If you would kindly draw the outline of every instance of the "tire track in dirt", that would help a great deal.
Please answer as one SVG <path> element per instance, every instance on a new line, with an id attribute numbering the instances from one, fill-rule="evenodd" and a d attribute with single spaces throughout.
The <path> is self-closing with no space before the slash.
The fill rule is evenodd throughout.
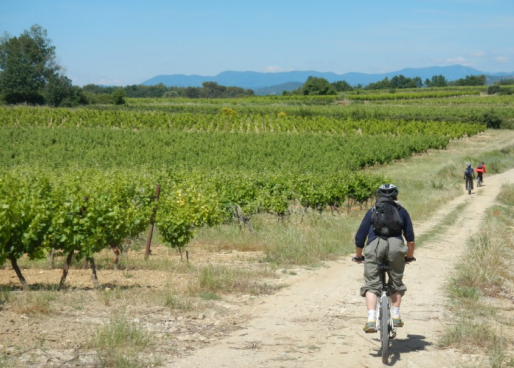
<path id="1" fill-rule="evenodd" d="M 173 362 L 170 367 L 319 367 L 381 367 L 378 334 L 364 334 L 362 329 L 366 316 L 364 301 L 357 293 L 362 282 L 363 266 L 352 263 L 349 258 L 330 263 L 325 268 L 304 272 L 297 276 L 290 286 L 271 296 L 254 298 L 252 305 L 242 307 L 239 312 L 247 321 L 243 328 L 214 344 Z M 451 315 L 444 307 L 445 300 L 444 287 L 466 245 L 467 240 L 474 234 L 499 192 L 502 184 L 514 182 L 514 169 L 498 175 L 488 175 L 484 186 L 475 189 L 472 195 L 464 193 L 446 204 L 429 219 L 415 222 L 415 230 L 417 236 L 435 231 L 439 233 L 416 250 L 417 262 L 409 265 L 406 271 L 405 282 L 409 289 L 402 305 L 402 312 L 405 323 L 392 343 L 390 365 L 397 367 L 452 367 L 478 363 L 465 360 L 469 357 L 451 349 L 440 350 L 436 347 L 438 339 L 451 319 Z M 451 226 L 440 226 L 450 220 Z"/>

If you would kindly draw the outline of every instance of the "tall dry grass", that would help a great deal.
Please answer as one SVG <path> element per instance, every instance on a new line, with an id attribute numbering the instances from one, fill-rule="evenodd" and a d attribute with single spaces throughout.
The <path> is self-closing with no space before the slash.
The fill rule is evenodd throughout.
<path id="1" fill-rule="evenodd" d="M 503 188 L 498 198 L 499 202 L 488 214 L 481 232 L 470 240 L 463 258 L 458 263 L 455 276 L 449 282 L 447 288 L 450 299 L 451 307 L 455 314 L 455 322 L 447 328 L 440 340 L 440 347 L 457 347 L 463 351 L 474 352 L 479 350 L 485 353 L 489 359 L 487 364 L 494 368 L 509 366 L 514 366 L 514 356 L 510 348 L 514 342 L 514 309 L 505 309 L 505 303 L 510 304 L 514 299 L 514 237 L 512 233 L 514 208 L 514 185 Z"/>

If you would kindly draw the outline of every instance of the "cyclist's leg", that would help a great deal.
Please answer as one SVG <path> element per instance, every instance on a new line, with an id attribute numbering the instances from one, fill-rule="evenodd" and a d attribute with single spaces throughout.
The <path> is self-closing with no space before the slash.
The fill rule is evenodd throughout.
<path id="1" fill-rule="evenodd" d="M 379 271 L 377 265 L 384 262 L 387 246 L 387 241 L 383 239 L 377 238 L 364 247 L 363 254 L 365 256 L 364 267 L 364 277 L 365 283 L 361 288 L 360 295 L 366 298 L 366 305 L 368 312 L 368 316 L 367 321 L 364 327 L 364 331 L 368 333 L 376 332 L 376 324 L 377 312 L 376 307 L 377 303 L 377 299 L 380 294 L 382 287 Z"/>
<path id="2" fill-rule="evenodd" d="M 393 308 L 392 312 L 394 325 L 397 327 L 403 326 L 400 316 L 400 310 L 401 300 L 403 295 L 407 289 L 403 281 L 403 276 L 405 268 L 405 259 L 408 249 L 407 245 L 402 240 L 395 238 L 389 238 L 389 249 L 388 260 L 391 268 L 389 282 L 388 286 Z"/>
<path id="3" fill-rule="evenodd" d="M 365 256 L 364 267 L 364 279 L 365 283 L 360 290 L 360 296 L 365 297 L 368 291 L 378 296 L 380 295 L 382 287 L 379 274 L 378 265 L 383 263 L 386 259 L 386 253 L 388 241 L 380 238 L 377 238 L 363 248 L 363 255 Z"/>

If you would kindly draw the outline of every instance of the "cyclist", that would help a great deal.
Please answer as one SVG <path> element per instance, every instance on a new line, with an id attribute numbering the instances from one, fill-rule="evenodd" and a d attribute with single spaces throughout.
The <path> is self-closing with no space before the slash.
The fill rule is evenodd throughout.
<path id="1" fill-rule="evenodd" d="M 466 190 L 467 188 L 467 183 L 469 179 L 469 184 L 471 189 L 473 189 L 473 180 L 475 177 L 474 173 L 474 169 L 472 168 L 471 163 L 467 163 L 467 166 L 464 173 L 464 178 L 466 181 Z"/>
<path id="2" fill-rule="evenodd" d="M 367 333 L 376 332 L 376 321 L 377 315 L 376 306 L 382 287 L 378 265 L 387 261 L 391 269 L 388 287 L 392 302 L 392 315 L 394 327 L 402 327 L 403 323 L 400 313 L 400 306 L 402 297 L 407 289 L 403 282 L 404 265 L 414 260 L 415 240 L 412 221 L 408 212 L 397 202 L 398 190 L 394 184 L 382 184 L 378 190 L 377 201 L 394 201 L 402 224 L 401 235 L 389 237 L 381 237 L 376 233 L 372 224 L 372 216 L 375 206 L 366 213 L 355 236 L 356 254 L 352 261 L 359 263 L 364 262 L 364 277 L 365 283 L 360 290 L 360 296 L 365 297 L 368 314 L 368 318 L 363 330 Z M 404 237 L 407 243 L 404 243 Z"/>
<path id="3" fill-rule="evenodd" d="M 475 170 L 477 174 L 477 176 L 483 184 L 483 174 L 486 173 L 485 163 L 483 161 L 479 164 L 478 164 L 476 169 Z"/>

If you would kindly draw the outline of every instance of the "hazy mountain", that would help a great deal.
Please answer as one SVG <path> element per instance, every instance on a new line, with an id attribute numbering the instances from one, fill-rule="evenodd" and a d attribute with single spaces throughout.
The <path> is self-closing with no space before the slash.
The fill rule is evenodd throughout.
<path id="1" fill-rule="evenodd" d="M 408 78 L 420 77 L 423 81 L 435 75 L 442 75 L 450 82 L 471 75 L 481 75 L 492 76 L 487 80 L 495 80 L 502 77 L 514 75 L 514 73 L 489 73 L 477 70 L 473 68 L 460 65 L 453 65 L 444 67 L 408 68 L 393 72 L 373 74 L 351 72 L 343 74 L 339 74 L 331 72 L 303 71 L 296 71 L 272 73 L 226 71 L 214 76 L 186 75 L 181 74 L 156 76 L 140 84 L 147 85 L 155 85 L 161 83 L 167 86 L 188 87 L 201 87 L 203 83 L 208 81 L 217 83 L 224 86 L 232 86 L 255 90 L 255 94 L 279 94 L 284 90 L 290 91 L 295 89 L 306 81 L 309 76 L 324 78 L 331 82 L 343 80 L 354 86 L 359 84 L 363 86 L 382 80 L 386 77 L 391 78 L 400 74 Z"/>

